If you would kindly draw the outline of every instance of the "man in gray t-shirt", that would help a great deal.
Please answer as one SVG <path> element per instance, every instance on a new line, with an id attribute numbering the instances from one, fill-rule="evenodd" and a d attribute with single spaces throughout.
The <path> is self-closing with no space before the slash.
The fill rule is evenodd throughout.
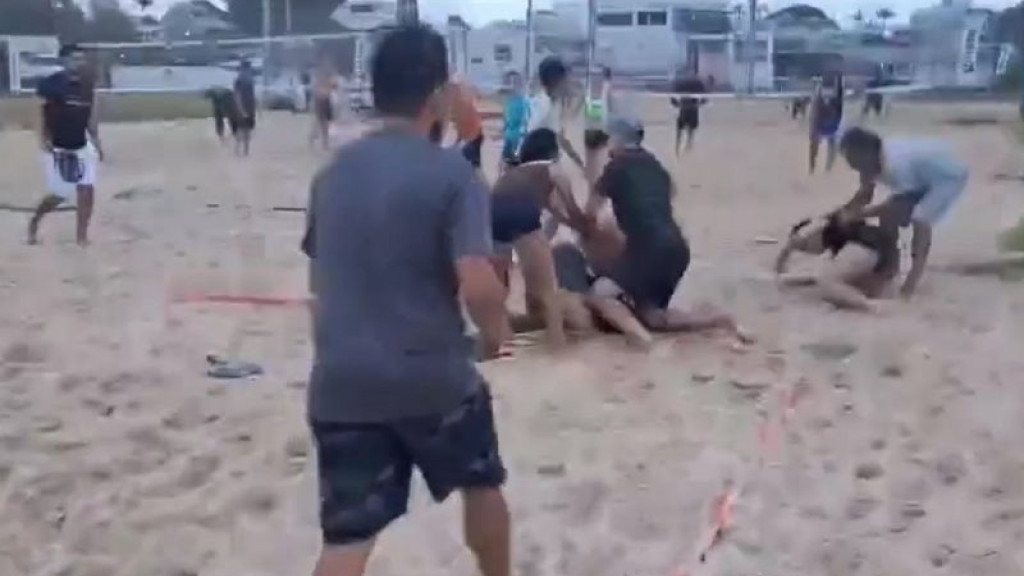
<path id="1" fill-rule="evenodd" d="M 375 106 L 384 118 L 384 127 L 340 149 L 313 182 L 303 249 L 311 257 L 315 353 L 308 398 L 309 419 L 317 447 L 321 492 L 321 523 L 324 545 L 316 576 L 345 576 L 362 573 L 377 534 L 406 512 L 412 471 L 419 468 L 434 498 L 440 501 L 456 490 L 463 491 L 470 543 L 486 576 L 508 575 L 508 513 L 500 488 L 506 477 L 498 449 L 488 388 L 474 366 L 475 348 L 465 334 L 459 295 L 479 329 L 486 350 L 494 357 L 506 332 L 503 290 L 490 264 L 491 244 L 489 194 L 471 166 L 458 152 L 442 149 L 428 141 L 428 132 L 446 106 L 447 55 L 443 39 L 428 28 L 410 27 L 391 32 L 378 47 L 372 67 Z"/>

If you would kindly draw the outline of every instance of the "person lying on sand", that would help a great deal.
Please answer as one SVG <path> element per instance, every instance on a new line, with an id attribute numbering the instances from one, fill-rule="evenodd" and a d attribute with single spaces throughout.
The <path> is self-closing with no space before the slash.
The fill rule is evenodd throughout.
<path id="1" fill-rule="evenodd" d="M 553 130 L 542 128 L 531 132 L 525 137 L 520 152 L 519 163 L 502 175 L 494 185 L 491 202 L 492 237 L 497 248 L 494 263 L 500 277 L 507 281 L 514 251 L 521 263 L 528 303 L 540 307 L 532 315 L 543 317 L 549 343 L 554 348 L 565 345 L 564 318 L 549 241 L 542 227 L 542 217 L 546 211 L 557 221 L 582 221 L 583 215 L 574 198 L 570 181 L 558 166 L 559 150 L 558 137 Z"/>
<path id="2" fill-rule="evenodd" d="M 968 169 L 945 144 L 926 140 L 884 140 L 874 132 L 861 128 L 852 128 L 843 135 L 839 147 L 850 166 L 860 174 L 861 184 L 857 193 L 840 212 L 840 218 L 852 223 L 882 215 L 882 225 L 894 228 L 913 226 L 913 235 L 911 253 L 912 265 L 900 290 L 902 296 L 908 298 L 914 293 L 921 279 L 930 252 L 933 226 L 944 218 L 963 193 L 968 180 Z M 889 199 L 871 206 L 877 181 L 887 185 L 892 193 Z"/>
<path id="3" fill-rule="evenodd" d="M 877 308 L 873 300 L 880 297 L 888 290 L 899 270 L 900 258 L 897 233 L 880 226 L 870 225 L 865 222 L 842 222 L 837 212 L 825 217 L 824 221 L 812 224 L 810 219 L 804 220 L 793 227 L 789 239 L 776 260 L 775 270 L 784 286 L 817 286 L 824 300 L 842 309 L 872 312 Z M 787 274 L 789 260 L 795 251 L 819 256 L 829 251 L 832 257 L 831 265 L 814 275 L 797 275 Z"/>
<path id="4" fill-rule="evenodd" d="M 620 118 L 609 123 L 607 150 L 610 157 L 593 186 L 586 208 L 586 218 L 595 223 L 604 206 L 610 201 L 616 221 L 624 236 L 623 248 L 609 268 L 607 275 L 620 290 L 619 297 L 632 309 L 643 325 L 653 332 L 672 332 L 726 329 L 744 341 L 749 339 L 739 328 L 731 316 L 714 311 L 686 312 L 669 308 L 669 304 L 690 263 L 689 245 L 673 215 L 672 201 L 676 190 L 670 174 L 658 160 L 643 147 L 644 129 L 638 121 Z"/>

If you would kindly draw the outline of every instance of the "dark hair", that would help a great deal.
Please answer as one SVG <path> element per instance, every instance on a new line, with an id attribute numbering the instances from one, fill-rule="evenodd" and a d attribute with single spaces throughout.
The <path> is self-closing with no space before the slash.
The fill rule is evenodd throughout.
<path id="1" fill-rule="evenodd" d="M 550 90 L 567 78 L 569 72 L 568 68 L 561 58 L 554 56 L 548 56 L 541 61 L 538 68 L 538 77 L 541 84 L 546 90 Z"/>
<path id="2" fill-rule="evenodd" d="M 845 131 L 840 141 L 840 149 L 844 151 L 856 150 L 859 151 L 867 151 L 876 154 L 880 154 L 882 147 L 882 138 L 875 133 L 869 130 L 859 127 L 853 127 Z"/>
<path id="3" fill-rule="evenodd" d="M 406 117 L 418 116 L 432 95 L 448 81 L 448 53 L 443 37 L 431 28 L 421 25 L 413 25 L 399 28 L 388 33 L 378 46 L 371 65 L 372 91 L 375 109 L 384 114 Z"/>
<path id="4" fill-rule="evenodd" d="M 611 68 L 606 66 L 602 68 L 602 74 L 605 79 L 611 79 L 612 77 L 612 72 Z"/>
<path id="5" fill-rule="evenodd" d="M 239 66 L 241 70 L 250 70 L 252 66 L 251 62 L 247 59 L 242 59 Z"/>
<path id="6" fill-rule="evenodd" d="M 558 159 L 560 151 L 557 136 L 554 131 L 547 128 L 541 128 L 530 132 L 525 136 L 519 152 L 518 163 L 522 163 L 547 160 L 553 161 Z"/>
<path id="7" fill-rule="evenodd" d="M 77 44 L 70 43 L 72 44 L 65 44 L 60 47 L 58 55 L 61 59 L 72 55 L 85 52 L 84 48 L 83 48 Z"/>
<path id="8" fill-rule="evenodd" d="M 609 143 L 610 137 L 608 133 L 605 130 L 597 129 L 595 130 L 586 130 L 584 134 L 584 138 L 585 150 L 592 151 L 598 150 L 604 147 Z"/>
<path id="9" fill-rule="evenodd" d="M 822 244 L 824 248 L 831 252 L 834 258 L 852 239 L 855 232 L 853 228 L 861 224 L 856 223 L 845 227 L 841 224 L 838 212 L 834 212 L 828 215 L 825 226 L 822 230 Z"/>

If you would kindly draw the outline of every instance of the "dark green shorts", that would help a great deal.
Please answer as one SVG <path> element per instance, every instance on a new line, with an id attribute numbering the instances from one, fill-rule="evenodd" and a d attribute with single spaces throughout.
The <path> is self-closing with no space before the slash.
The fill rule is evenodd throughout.
<path id="1" fill-rule="evenodd" d="M 506 473 L 500 456 L 489 391 L 485 385 L 480 392 L 469 398 L 456 410 L 447 415 L 412 418 L 388 423 L 363 424 L 311 423 L 317 451 L 321 505 L 320 516 L 323 539 L 327 545 L 345 545 L 369 540 L 406 513 L 413 469 L 419 469 L 435 501 L 442 501 L 456 490 L 500 487 L 505 481 Z"/>

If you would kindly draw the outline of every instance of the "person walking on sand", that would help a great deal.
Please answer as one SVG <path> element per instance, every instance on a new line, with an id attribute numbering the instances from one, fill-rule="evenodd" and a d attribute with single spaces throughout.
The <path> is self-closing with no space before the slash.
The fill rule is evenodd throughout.
<path id="1" fill-rule="evenodd" d="M 690 74 L 689 76 L 677 82 L 674 87 L 674 92 L 691 95 L 670 98 L 671 105 L 678 109 L 675 134 L 675 150 L 677 157 L 680 152 L 683 135 L 686 136 L 684 149 L 688 151 L 692 150 L 696 133 L 700 125 L 700 108 L 706 104 L 707 100 L 692 95 L 706 93 L 706 87 L 696 74 Z"/>
<path id="2" fill-rule="evenodd" d="M 836 156 L 836 140 L 843 118 L 845 94 L 845 87 L 842 75 L 838 73 L 833 75 L 831 83 L 826 87 L 821 81 L 816 82 L 812 98 L 809 143 L 809 172 L 813 174 L 816 170 L 821 141 L 825 140 L 827 148 L 826 155 L 826 170 L 831 172 Z"/>
<path id="3" fill-rule="evenodd" d="M 42 100 L 41 122 L 39 126 L 39 137 L 44 156 L 48 192 L 35 210 L 28 227 L 28 243 L 37 244 L 39 224 L 45 216 L 73 197 L 76 201 L 76 240 L 80 246 L 88 244 L 88 230 L 92 215 L 99 162 L 103 160 L 103 149 L 99 137 L 97 117 L 94 111 L 95 101 L 94 86 L 87 73 L 88 62 L 84 50 L 75 45 L 64 45 L 59 52 L 63 69 L 41 80 L 37 88 L 37 94 Z"/>
<path id="4" fill-rule="evenodd" d="M 256 118 L 256 104 L 255 81 L 251 63 L 247 60 L 243 60 L 240 65 L 238 74 L 234 83 L 234 90 L 235 108 L 237 115 L 236 154 L 240 156 L 249 156 L 252 134 L 255 128 Z"/>
<path id="5" fill-rule="evenodd" d="M 929 140 L 883 139 L 874 132 L 861 128 L 852 128 L 844 133 L 840 143 L 840 150 L 852 168 L 859 173 L 861 184 L 857 193 L 840 212 L 841 219 L 852 222 L 878 217 L 891 230 L 911 226 L 913 233 L 911 248 L 911 267 L 900 290 L 902 297 L 909 298 L 914 294 L 921 279 L 931 250 L 933 228 L 946 217 L 965 190 L 969 175 L 966 165 L 958 159 L 946 143 Z M 885 201 L 872 205 L 875 187 L 879 182 L 890 188 L 892 195 Z"/>
<path id="6" fill-rule="evenodd" d="M 320 521 L 323 545 L 314 576 L 362 576 L 379 533 L 407 512 L 413 470 L 419 469 L 434 499 L 440 502 L 457 490 L 462 493 L 466 540 L 484 576 L 510 576 L 510 518 L 502 490 L 506 472 L 500 456 L 489 388 L 474 365 L 475 348 L 465 333 L 460 296 L 479 331 L 488 357 L 496 357 L 508 332 L 503 289 L 493 269 L 488 192 L 471 165 L 456 151 L 438 147 L 428 139 L 431 128 L 447 113 L 448 54 L 443 37 L 426 26 L 409 26 L 390 31 L 379 43 L 370 67 L 374 106 L 381 117 L 381 127 L 342 147 L 316 177 L 311 188 L 304 248 L 309 256 L 315 352 L 308 397 L 308 415 L 316 449 L 320 490 Z"/>
<path id="7" fill-rule="evenodd" d="M 314 146 L 318 138 L 321 142 L 323 149 L 328 150 L 330 143 L 330 128 L 335 116 L 335 106 L 334 99 L 338 86 L 338 80 L 329 62 L 326 58 L 317 70 L 313 79 L 312 92 L 312 104 L 314 120 L 309 139 L 310 146 Z"/>

